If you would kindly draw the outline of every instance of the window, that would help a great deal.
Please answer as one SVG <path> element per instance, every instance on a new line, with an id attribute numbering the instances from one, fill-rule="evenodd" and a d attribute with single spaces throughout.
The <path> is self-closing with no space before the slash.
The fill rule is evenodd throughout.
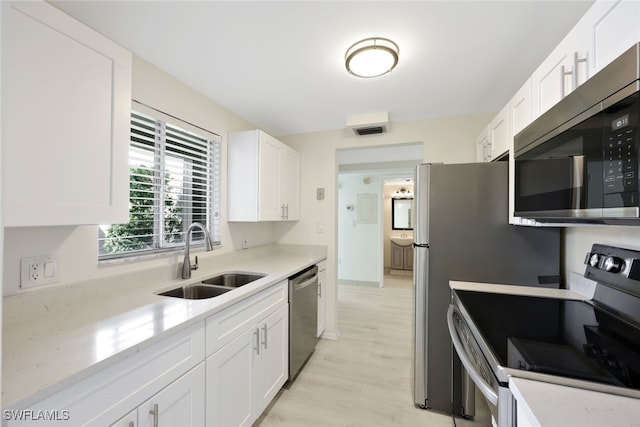
<path id="1" fill-rule="evenodd" d="M 103 259 L 170 250 L 184 246 L 186 230 L 192 222 L 199 222 L 205 225 L 210 232 L 213 244 L 220 244 L 221 226 L 220 222 L 221 196 L 220 191 L 221 147 L 219 136 L 212 134 L 207 138 L 177 126 L 138 112 L 131 112 L 131 139 L 129 151 L 130 191 L 129 223 L 125 224 L 104 225 L 99 227 L 99 257 Z M 204 239 L 203 232 L 194 229 L 192 240 L 196 244 Z"/>

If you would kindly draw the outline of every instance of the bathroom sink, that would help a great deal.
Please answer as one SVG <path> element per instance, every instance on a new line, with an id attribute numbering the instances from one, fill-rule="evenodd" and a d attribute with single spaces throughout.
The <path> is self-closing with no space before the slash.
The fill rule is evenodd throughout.
<path id="1" fill-rule="evenodd" d="M 395 243 L 402 246 L 406 246 L 412 244 L 413 242 L 413 238 L 411 237 L 391 237 L 391 240 Z"/>
<path id="2" fill-rule="evenodd" d="M 231 288 L 226 288 L 196 284 L 190 284 L 159 293 L 159 295 L 187 299 L 206 299 L 218 296 L 231 290 Z"/>
<path id="3" fill-rule="evenodd" d="M 266 276 L 266 274 L 256 273 L 225 273 L 202 281 L 203 284 L 208 285 L 214 285 L 221 286 L 227 288 L 236 288 L 247 284 Z"/>

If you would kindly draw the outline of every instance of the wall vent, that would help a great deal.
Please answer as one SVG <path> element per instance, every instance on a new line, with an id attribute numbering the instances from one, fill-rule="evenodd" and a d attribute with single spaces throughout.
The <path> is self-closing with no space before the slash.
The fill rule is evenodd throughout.
<path id="1" fill-rule="evenodd" d="M 353 128 L 354 132 L 359 136 L 372 135 L 377 134 L 381 134 L 386 132 L 386 127 L 384 126 L 373 126 L 369 127 Z"/>
<path id="2" fill-rule="evenodd" d="M 376 135 L 385 133 L 388 131 L 389 121 L 389 114 L 385 112 L 383 113 L 376 113 L 347 116 L 347 126 L 353 130 L 355 134 L 359 136 Z"/>

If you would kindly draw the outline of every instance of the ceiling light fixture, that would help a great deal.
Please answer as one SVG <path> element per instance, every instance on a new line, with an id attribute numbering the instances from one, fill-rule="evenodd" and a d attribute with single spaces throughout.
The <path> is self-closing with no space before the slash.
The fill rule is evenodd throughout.
<path id="1" fill-rule="evenodd" d="M 354 44 L 346 51 L 345 58 L 345 66 L 349 73 L 357 77 L 370 78 L 380 76 L 389 72 L 394 69 L 398 62 L 399 49 L 396 43 L 388 39 L 375 37 L 362 40 Z"/>

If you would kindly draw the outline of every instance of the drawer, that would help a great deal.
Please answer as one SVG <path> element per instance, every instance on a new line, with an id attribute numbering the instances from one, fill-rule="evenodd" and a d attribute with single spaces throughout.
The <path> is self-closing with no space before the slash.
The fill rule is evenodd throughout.
<path id="1" fill-rule="evenodd" d="M 256 322 L 267 313 L 274 311 L 283 305 L 288 303 L 288 281 L 285 280 L 245 300 L 210 317 L 206 321 L 206 356 L 211 355 L 228 343 L 239 336 L 249 328 L 253 327 Z"/>

